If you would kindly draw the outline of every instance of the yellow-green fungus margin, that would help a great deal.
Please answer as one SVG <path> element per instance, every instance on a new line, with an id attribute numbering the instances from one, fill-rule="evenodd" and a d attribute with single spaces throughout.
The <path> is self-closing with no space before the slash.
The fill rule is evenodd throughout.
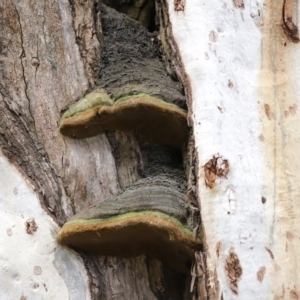
<path id="1" fill-rule="evenodd" d="M 161 212 L 147 210 L 127 213 L 105 219 L 79 219 L 68 222 L 61 229 L 57 237 L 59 243 L 83 250 L 88 253 L 107 256 L 132 257 L 138 256 L 144 254 L 154 257 L 173 267 L 180 272 L 189 273 L 194 256 L 194 251 L 200 248 L 201 244 L 201 240 L 195 237 L 192 231 L 184 227 L 182 223 L 173 217 Z"/>

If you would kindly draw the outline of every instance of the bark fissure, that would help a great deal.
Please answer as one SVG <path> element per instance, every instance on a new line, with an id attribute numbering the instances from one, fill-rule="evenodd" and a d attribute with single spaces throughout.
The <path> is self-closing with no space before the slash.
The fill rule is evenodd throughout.
<path id="1" fill-rule="evenodd" d="M 37 192 L 40 194 L 41 200 L 51 212 L 54 211 L 55 216 L 60 217 L 61 215 L 58 206 L 53 207 L 47 199 L 54 196 L 47 191 L 47 185 L 49 189 L 49 184 L 53 186 L 51 190 L 54 188 L 57 199 L 57 203 L 59 203 L 58 198 L 59 200 L 61 194 L 59 190 L 58 185 L 55 180 L 56 176 L 53 172 L 53 169 L 48 163 L 47 155 L 41 146 L 37 148 L 34 140 L 32 140 L 31 136 L 23 123 L 19 121 L 19 117 L 15 111 L 11 110 L 4 98 L 8 98 L 11 104 L 13 100 L 6 95 L 5 94 L 2 103 L 6 106 L 5 108 L 0 106 L 0 111 L 3 110 L 3 118 L 1 118 L 2 122 L 0 120 L 1 127 L 4 132 L 0 136 L 0 142 L 2 145 L 2 150 L 7 157 L 30 178 L 30 180 L 36 188 Z M 41 174 L 50 172 L 50 177 Z M 36 155 L 38 159 L 35 159 Z M 45 183 L 48 181 L 49 179 L 49 183 Z"/>
<path id="2" fill-rule="evenodd" d="M 76 44 L 78 45 L 82 61 L 83 61 L 86 75 L 88 79 L 90 88 L 93 88 L 95 85 L 95 80 L 99 71 L 100 67 L 101 57 L 101 46 L 100 48 L 101 40 L 101 28 L 100 13 L 101 12 L 97 11 L 96 2 L 93 0 L 83 1 L 79 1 L 69 0 L 73 15 L 72 22 L 73 27 L 76 38 Z"/>
<path id="3" fill-rule="evenodd" d="M 169 19 L 168 12 L 168 4 L 166 0 L 157 0 L 156 7 L 159 23 L 160 32 L 159 33 L 159 43 L 161 43 L 163 51 L 163 60 L 168 72 L 169 76 L 170 76 L 176 79 L 181 83 L 183 87 L 188 109 L 188 124 L 191 128 L 193 124 L 192 117 L 192 98 L 190 81 L 189 77 L 184 68 L 178 47 L 176 42 L 174 39 L 172 31 L 172 25 Z M 178 13 L 183 13 L 179 11 Z"/>
<path id="4" fill-rule="evenodd" d="M 26 78 L 25 74 L 25 70 L 24 65 L 23 58 L 26 57 L 25 49 L 24 47 L 23 34 L 20 16 L 16 6 L 15 5 L 15 10 L 17 15 L 18 25 L 19 23 L 20 34 L 21 44 L 20 42 L 21 47 L 21 51 L 22 50 L 19 58 L 20 58 L 22 72 L 24 84 L 24 92 L 26 96 L 26 98 L 28 102 L 28 110 L 32 120 L 31 120 L 35 128 L 35 125 L 34 119 L 30 106 L 31 101 L 28 95 L 28 87 Z M 35 129 L 35 135 L 36 133 L 36 127 Z"/>
<path id="5" fill-rule="evenodd" d="M 87 273 L 88 271 L 89 283 L 89 289 L 91 292 L 92 299 L 94 299 L 101 300 L 105 298 L 102 295 L 104 294 L 105 290 L 104 286 L 105 280 L 103 280 L 103 275 L 100 270 L 101 270 L 101 268 L 98 262 L 98 258 L 96 257 L 87 256 L 85 253 L 79 251 L 86 267 Z"/>
<path id="6" fill-rule="evenodd" d="M 199 170 L 197 169 L 199 166 L 198 151 L 195 152 L 194 137 L 192 132 L 188 148 L 190 152 L 186 157 L 191 160 L 187 164 L 187 170 L 189 170 L 190 174 L 188 174 L 188 199 L 196 208 L 195 229 L 198 225 L 198 229 L 194 231 L 201 236 L 204 242 L 204 249 L 195 254 L 197 270 L 196 275 L 194 275 L 192 269 L 192 276 L 197 276 L 193 291 L 193 299 L 216 299 L 219 294 L 219 285 L 216 272 L 213 274 L 208 274 L 208 269 L 206 265 L 206 259 L 205 232 L 201 225 L 201 195 L 198 195 L 198 178 Z M 184 86 L 188 109 L 188 122 L 189 126 L 193 127 L 193 101 L 191 83 L 189 76 L 185 71 L 177 44 L 173 36 L 172 27 L 168 14 L 168 2 L 159 0 L 157 3 L 157 14 L 159 15 L 160 25 L 160 39 L 163 46 L 164 53 L 163 57 L 169 73 L 179 80 Z M 177 13 L 181 13 L 179 10 Z"/>
<path id="7" fill-rule="evenodd" d="M 202 250 L 202 251 L 195 252 L 195 263 L 193 272 L 192 277 L 193 275 L 195 279 L 193 285 L 191 285 L 191 291 L 193 296 L 193 300 L 204 299 L 202 300 L 209 299 L 216 299 L 212 297 L 207 296 L 210 295 L 209 286 L 210 286 L 206 263 L 206 252 Z"/>

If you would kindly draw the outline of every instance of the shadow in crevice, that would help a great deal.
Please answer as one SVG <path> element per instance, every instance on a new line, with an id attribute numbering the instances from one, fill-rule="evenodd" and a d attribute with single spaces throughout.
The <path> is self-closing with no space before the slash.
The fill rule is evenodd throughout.
<path id="1" fill-rule="evenodd" d="M 157 30 L 155 23 L 155 0 L 103 0 L 103 3 L 113 8 L 119 12 L 126 14 L 129 17 L 137 21 L 145 27 L 151 32 Z"/>

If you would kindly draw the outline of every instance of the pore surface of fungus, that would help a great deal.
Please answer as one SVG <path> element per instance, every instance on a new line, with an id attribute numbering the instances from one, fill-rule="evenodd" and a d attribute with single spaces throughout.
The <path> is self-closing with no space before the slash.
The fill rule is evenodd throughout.
<path id="1" fill-rule="evenodd" d="M 183 194 L 168 184 L 156 185 L 152 186 L 150 185 L 136 184 L 114 199 L 108 199 L 99 204 L 91 206 L 74 216 L 64 225 L 59 233 L 57 238 L 60 243 L 92 253 L 100 255 L 111 256 L 131 257 L 145 254 L 157 258 L 170 265 L 182 272 L 188 272 L 192 262 L 195 249 L 199 249 L 201 242 L 199 238 L 195 238 L 192 231 L 192 218 Z"/>
<path id="2" fill-rule="evenodd" d="M 152 142 L 180 148 L 183 143 L 186 139 L 188 135 L 188 128 L 186 118 L 186 112 L 175 105 L 145 94 L 138 94 L 124 97 L 117 99 L 113 105 L 109 105 L 109 100 L 102 105 L 97 102 L 93 109 L 87 102 L 87 108 L 84 112 L 81 105 L 77 105 L 81 108 L 76 114 L 74 106 L 70 107 L 73 109 L 72 114 L 66 111 L 62 118 L 60 125 L 60 132 L 65 135 L 75 138 L 81 138 L 90 137 L 108 131 L 122 130 L 125 131 L 136 131 Z M 86 97 L 82 99 L 88 99 L 88 95 Z"/>

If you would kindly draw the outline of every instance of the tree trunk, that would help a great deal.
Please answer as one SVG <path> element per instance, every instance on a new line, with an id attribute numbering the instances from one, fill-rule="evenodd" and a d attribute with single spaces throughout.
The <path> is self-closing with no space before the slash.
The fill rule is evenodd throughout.
<path id="1" fill-rule="evenodd" d="M 298 23 L 299 1 L 274 1 L 202 1 L 192 0 L 187 2 L 183 13 L 175 12 L 170 1 L 168 10 L 174 36 L 191 88 L 190 112 L 193 124 L 198 165 L 198 192 L 200 203 L 205 249 L 206 271 L 201 277 L 198 287 L 199 293 L 210 299 L 298 299 L 300 295 L 300 285 L 298 273 L 299 261 L 299 194 L 298 181 L 299 119 L 297 109 L 299 105 L 299 68 L 298 64 L 299 48 Z M 224 171 L 228 166 L 230 172 L 225 176 Z M 203 294 L 202 280 L 206 289 Z"/>
<path id="2" fill-rule="evenodd" d="M 142 25 L 95 0 L 80 1 L 54 0 L 36 2 L 12 0 L 0 2 L 0 214 L 1 218 L 0 285 L 0 299 L 263 299 L 298 299 L 300 294 L 298 270 L 299 227 L 297 222 L 300 218 L 297 151 L 300 147 L 298 108 L 298 21 L 299 1 L 277 0 L 228 0 L 224 1 L 174 0 L 155 0 L 157 25 L 153 20 L 153 2 L 102 1 L 108 5 L 139 21 Z M 153 184 L 154 178 L 161 178 L 187 198 L 192 217 L 195 235 L 202 238 L 204 248 L 195 248 L 195 260 L 190 275 L 179 272 L 159 260 L 146 255 L 130 258 L 93 255 L 79 249 L 75 250 L 58 244 L 55 238 L 61 226 L 72 216 L 109 199 L 116 199 L 145 180 Z M 157 145 L 145 140 L 145 136 L 120 129 L 81 139 L 63 136 L 59 130 L 62 113 L 70 111 L 74 103 L 99 87 L 112 100 L 142 92 L 189 111 L 187 120 L 191 130 L 188 142 L 177 148 L 165 139 L 166 145 Z"/>
<path id="3" fill-rule="evenodd" d="M 152 146 L 134 133 L 118 131 L 78 140 L 65 137 L 58 132 L 61 114 L 73 103 L 95 88 L 105 88 L 110 97 L 116 98 L 134 92 L 143 92 L 166 100 L 171 99 L 177 105 L 186 106 L 181 84 L 171 79 L 160 59 L 161 54 L 159 48 L 155 46 L 157 33 L 150 33 L 141 25 L 93 0 L 75 1 L 58 0 L 38 2 L 24 1 L 4 1 L 0 6 L 0 51 L 1 55 L 0 92 L 1 132 L 0 136 L 1 156 L 1 204 L 2 229 L 8 234 L 2 235 L 1 274 L 1 299 L 178 299 L 189 298 L 189 276 L 176 271 L 158 260 L 144 255 L 134 258 L 102 257 L 60 246 L 55 239 L 60 226 L 72 216 L 83 209 L 107 199 L 115 197 L 142 177 L 150 178 L 158 173 L 179 178 L 186 190 L 186 181 L 179 150 L 163 146 Z M 176 173 L 169 171 L 175 160 Z M 119 51 L 114 51 L 113 47 L 119 47 Z"/>

